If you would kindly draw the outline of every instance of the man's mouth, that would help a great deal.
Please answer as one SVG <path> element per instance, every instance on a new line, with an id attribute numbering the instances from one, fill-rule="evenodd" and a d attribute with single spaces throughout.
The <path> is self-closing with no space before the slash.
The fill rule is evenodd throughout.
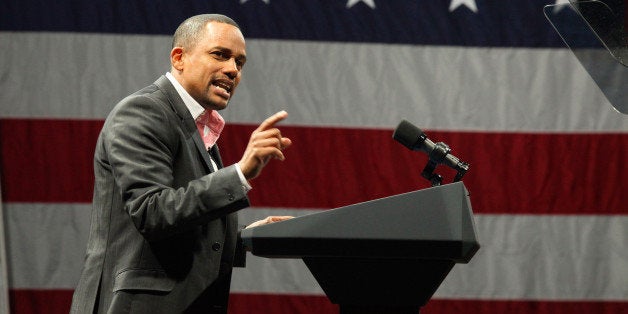
<path id="1" fill-rule="evenodd" d="M 234 87 L 234 85 L 231 81 L 223 80 L 216 80 L 212 82 L 212 84 L 216 89 L 217 93 L 221 95 L 226 98 L 229 98 Z"/>

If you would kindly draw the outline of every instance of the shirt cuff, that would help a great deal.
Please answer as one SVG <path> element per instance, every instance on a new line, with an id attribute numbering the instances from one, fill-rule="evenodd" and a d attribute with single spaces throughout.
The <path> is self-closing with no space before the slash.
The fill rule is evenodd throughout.
<path id="1" fill-rule="evenodd" d="M 236 163 L 235 166 L 237 172 L 243 187 L 245 193 L 251 190 L 252 188 L 251 186 L 246 179 L 238 163 Z"/>

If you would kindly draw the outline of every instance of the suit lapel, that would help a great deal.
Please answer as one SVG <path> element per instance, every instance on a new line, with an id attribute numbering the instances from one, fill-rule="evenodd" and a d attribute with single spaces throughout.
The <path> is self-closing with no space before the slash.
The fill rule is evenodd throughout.
<path id="1" fill-rule="evenodd" d="M 182 129 L 188 135 L 187 139 L 191 138 L 209 173 L 213 168 L 211 164 L 210 155 L 211 154 L 219 169 L 223 167 L 217 144 L 212 147 L 209 152 L 207 151 L 196 126 L 196 124 L 185 104 L 172 84 L 165 76 L 161 76 L 154 84 L 161 90 L 164 92 L 170 105 L 173 110 L 179 117 L 182 125 Z M 221 218 L 225 232 L 229 229 L 230 234 L 234 232 L 232 228 L 237 227 L 237 216 L 234 214 L 230 214 Z"/>
<path id="2" fill-rule="evenodd" d="M 210 148 L 210 154 L 213 159 L 216 163 L 219 169 L 223 168 L 224 166 L 221 159 L 219 150 L 217 142 L 213 147 Z"/>
<path id="3" fill-rule="evenodd" d="M 174 112 L 178 115 L 184 131 L 193 142 L 207 169 L 214 169 L 211 165 L 210 157 L 200 136 L 195 122 L 185 104 L 172 84 L 165 76 L 161 76 L 154 84 L 166 94 L 169 103 Z M 219 168 L 223 166 L 220 164 Z"/>
<path id="4" fill-rule="evenodd" d="M 207 168 L 208 169 L 211 171 L 213 168 L 211 164 L 210 156 L 207 150 L 205 150 L 205 146 L 198 132 L 195 127 L 192 137 L 194 141 L 196 147 Z"/>

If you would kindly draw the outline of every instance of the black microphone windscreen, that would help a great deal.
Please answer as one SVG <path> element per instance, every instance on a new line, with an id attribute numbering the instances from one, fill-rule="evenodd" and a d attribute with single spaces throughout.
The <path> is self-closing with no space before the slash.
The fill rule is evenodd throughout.
<path id="1" fill-rule="evenodd" d="M 394 131 L 393 136 L 394 139 L 399 142 L 403 145 L 412 150 L 418 149 L 417 145 L 419 141 L 423 140 L 423 131 L 417 127 L 406 120 L 402 120 Z"/>

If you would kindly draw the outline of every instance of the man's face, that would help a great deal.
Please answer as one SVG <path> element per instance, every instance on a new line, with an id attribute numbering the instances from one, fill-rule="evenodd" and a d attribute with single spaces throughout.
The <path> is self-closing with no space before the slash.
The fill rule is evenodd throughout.
<path id="1" fill-rule="evenodd" d="M 190 95 L 206 109 L 211 110 L 220 110 L 226 108 L 228 103 L 240 81 L 242 68 L 246 60 L 245 43 L 243 35 L 237 27 L 225 23 L 211 22 L 205 26 L 205 31 L 195 46 L 190 49 L 182 49 L 180 53 L 180 60 L 177 62 L 177 48 L 174 48 L 171 57 L 173 61 L 173 67 L 178 72 L 177 79 Z"/>

